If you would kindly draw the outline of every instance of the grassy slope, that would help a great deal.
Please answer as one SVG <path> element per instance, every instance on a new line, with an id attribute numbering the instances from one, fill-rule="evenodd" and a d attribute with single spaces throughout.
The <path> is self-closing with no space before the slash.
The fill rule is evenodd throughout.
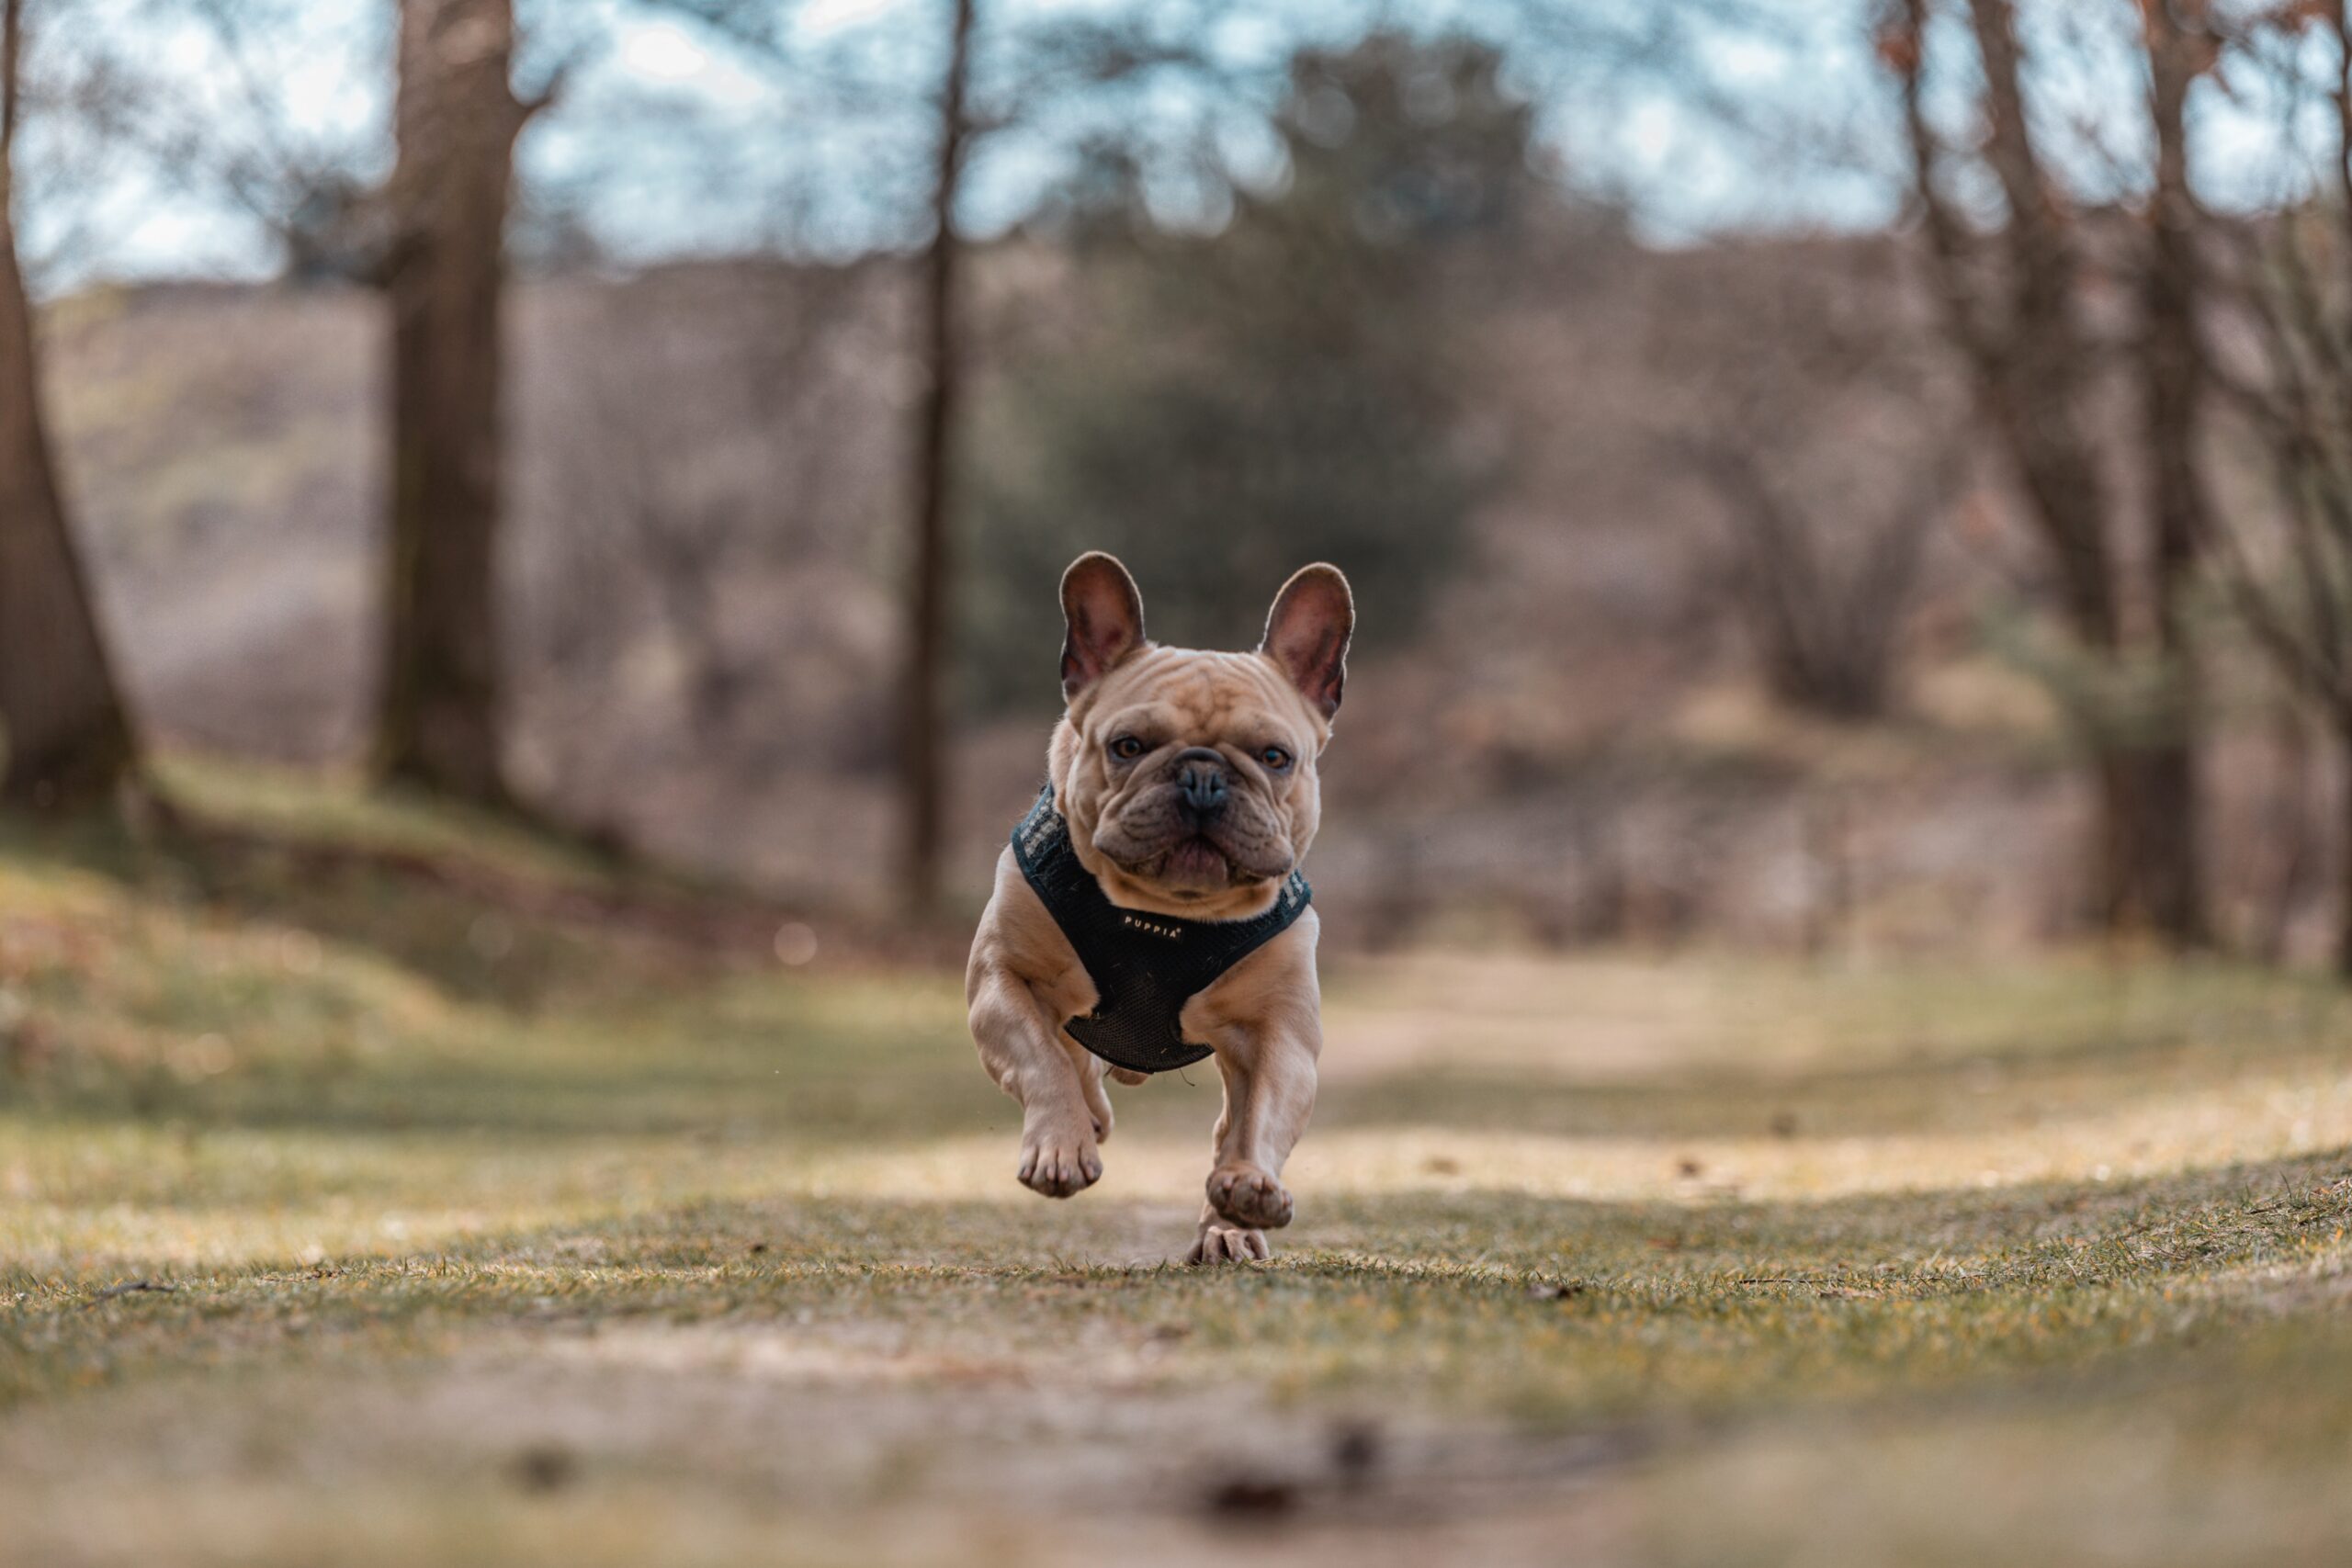
<path id="1" fill-rule="evenodd" d="M 239 836 L 157 841 L 0 829 L 0 1516 L 25 1521 L 0 1558 L 686 1561 L 1081 1557 L 1109 1539 L 1177 1556 L 1316 1548 L 1373 1561 L 1437 1550 L 1656 1561 L 1973 1561 L 2030 1529 L 2053 1561 L 2342 1560 L 2352 1551 L 2352 1357 L 2346 1226 L 2352 1219 L 2352 1020 L 2333 990 L 2223 971 L 1806 972 L 1732 959 L 1548 964 L 1436 956 L 1337 971 L 1328 1091 L 1295 1173 L 1302 1213 L 1274 1267 L 1214 1274 L 1167 1267 L 1195 1207 L 1214 1089 L 1166 1079 L 1125 1097 L 1102 1189 L 1049 1206 L 1011 1182 L 1017 1116 L 971 1064 L 954 978 L 830 955 L 792 972 L 609 917 L 604 871 L 526 838 L 277 778 L 189 769 L 176 790 Z"/>

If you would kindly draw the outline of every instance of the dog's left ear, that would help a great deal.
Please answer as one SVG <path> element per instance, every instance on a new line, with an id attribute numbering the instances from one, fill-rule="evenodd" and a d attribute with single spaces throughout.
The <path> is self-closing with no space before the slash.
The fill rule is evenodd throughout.
<path id="1" fill-rule="evenodd" d="M 1074 701 L 1078 694 L 1145 642 L 1142 602 L 1133 578 L 1116 557 L 1091 550 L 1077 558 L 1064 573 L 1060 592 L 1067 630 L 1060 663 L 1065 701 Z"/>
<path id="2" fill-rule="evenodd" d="M 1343 573 L 1326 562 L 1300 569 L 1283 587 L 1271 610 L 1260 651 L 1274 660 L 1327 721 L 1336 716 L 1343 692 L 1346 659 L 1354 623 L 1352 594 Z"/>

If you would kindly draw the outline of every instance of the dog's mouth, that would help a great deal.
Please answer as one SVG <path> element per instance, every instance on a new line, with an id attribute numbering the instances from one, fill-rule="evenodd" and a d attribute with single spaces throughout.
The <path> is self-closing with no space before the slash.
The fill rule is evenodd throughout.
<path id="1" fill-rule="evenodd" d="M 1196 835 L 1180 840 L 1158 859 L 1152 872 L 1153 880 L 1176 888 L 1211 890 L 1225 888 L 1233 880 L 1233 863 L 1220 848 L 1205 836 Z"/>
<path id="2" fill-rule="evenodd" d="M 1181 901 L 1206 900 L 1261 886 L 1288 874 L 1293 863 L 1282 845 L 1261 840 L 1228 821 L 1199 825 L 1165 824 L 1159 833 L 1135 834 L 1123 823 L 1110 824 L 1094 838 L 1095 848 L 1126 876 Z"/>

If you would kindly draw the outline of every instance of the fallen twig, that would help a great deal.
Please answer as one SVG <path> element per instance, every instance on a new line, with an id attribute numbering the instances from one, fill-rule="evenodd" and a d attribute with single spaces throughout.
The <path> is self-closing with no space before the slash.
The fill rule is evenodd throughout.
<path id="1" fill-rule="evenodd" d="M 143 1292 L 172 1293 L 180 1288 L 171 1284 L 141 1280 L 116 1284 L 97 1292 L 92 1299 L 92 1304 L 129 1294 Z"/>

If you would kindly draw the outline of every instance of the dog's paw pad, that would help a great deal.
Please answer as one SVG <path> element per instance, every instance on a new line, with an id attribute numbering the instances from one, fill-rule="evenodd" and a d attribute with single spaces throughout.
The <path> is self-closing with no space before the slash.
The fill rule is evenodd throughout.
<path id="1" fill-rule="evenodd" d="M 1270 1257 L 1270 1249 L 1262 1231 L 1252 1228 L 1238 1228 L 1217 1221 L 1204 1222 L 1204 1225 L 1184 1260 L 1190 1265 L 1205 1265 L 1267 1260 Z"/>
<path id="2" fill-rule="evenodd" d="M 1277 1229 L 1288 1224 L 1293 1215 L 1293 1197 L 1276 1178 L 1254 1165 L 1239 1164 L 1216 1168 L 1207 1181 L 1207 1200 L 1216 1213 L 1235 1225 L 1249 1230 Z"/>
<path id="3" fill-rule="evenodd" d="M 1017 1176 L 1021 1183 L 1042 1195 L 1054 1198 L 1068 1198 L 1093 1184 L 1103 1173 L 1099 1153 L 1090 1141 L 1043 1139 L 1024 1143 Z"/>

